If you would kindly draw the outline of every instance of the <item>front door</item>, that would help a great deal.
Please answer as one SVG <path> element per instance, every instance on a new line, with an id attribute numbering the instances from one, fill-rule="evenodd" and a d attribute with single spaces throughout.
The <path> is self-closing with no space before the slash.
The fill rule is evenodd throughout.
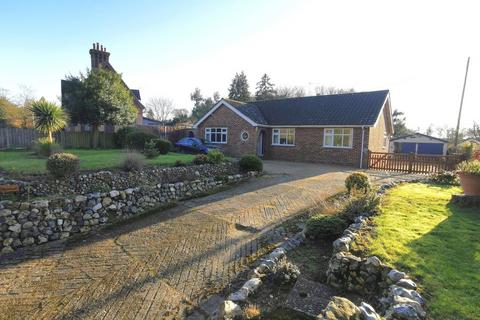
<path id="1" fill-rule="evenodd" d="M 257 156 L 262 157 L 264 156 L 264 132 L 265 131 L 261 130 L 258 136 L 257 147 Z"/>

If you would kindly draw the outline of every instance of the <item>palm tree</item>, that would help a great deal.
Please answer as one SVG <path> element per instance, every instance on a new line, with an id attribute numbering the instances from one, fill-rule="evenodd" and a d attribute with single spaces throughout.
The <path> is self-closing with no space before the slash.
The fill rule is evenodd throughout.
<path id="1" fill-rule="evenodd" d="M 68 121 L 68 116 L 66 112 L 60 107 L 54 103 L 46 101 L 43 97 L 41 99 L 33 103 L 31 107 L 29 108 L 33 115 L 34 128 L 42 133 L 47 134 L 49 142 L 53 144 L 53 133 L 60 130 L 66 126 Z"/>

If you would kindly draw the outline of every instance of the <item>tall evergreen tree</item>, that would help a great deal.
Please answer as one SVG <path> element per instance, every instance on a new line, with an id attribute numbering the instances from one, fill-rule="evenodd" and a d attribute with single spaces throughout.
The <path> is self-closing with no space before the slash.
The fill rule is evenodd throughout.
<path id="1" fill-rule="evenodd" d="M 122 125 L 129 125 L 134 123 L 137 116 L 137 112 L 132 95 L 123 82 L 120 74 L 104 69 L 94 69 L 89 71 L 86 75 L 82 74 L 78 77 L 68 76 L 68 94 L 65 94 L 62 100 L 62 107 L 66 109 L 70 115 L 72 124 L 76 124 L 80 123 L 92 125 L 92 133 L 91 144 L 92 148 L 96 148 L 98 143 L 98 127 L 103 124 Z"/>
<path id="2" fill-rule="evenodd" d="M 251 95 L 249 91 L 249 85 L 245 73 L 242 71 L 240 74 L 236 73 L 234 78 L 233 79 L 229 89 L 229 98 L 234 100 L 246 102 L 250 100 L 251 99 Z"/>
<path id="3" fill-rule="evenodd" d="M 402 136 L 408 134 L 410 134 L 412 131 L 407 128 L 406 125 L 406 118 L 403 112 L 402 112 L 398 110 L 394 110 L 392 114 L 392 117 L 394 129 L 394 136 L 397 137 Z"/>
<path id="4" fill-rule="evenodd" d="M 220 100 L 220 96 L 218 92 L 213 93 L 213 98 L 211 97 L 204 98 L 199 88 L 195 88 L 194 92 L 190 94 L 190 99 L 194 102 L 194 106 L 192 110 L 191 118 L 195 121 L 201 118 Z"/>
<path id="5" fill-rule="evenodd" d="M 270 82 L 271 80 L 269 76 L 265 73 L 261 78 L 261 80 L 257 83 L 256 88 L 255 99 L 258 100 L 262 100 L 271 99 L 275 97 L 276 95 L 276 91 L 273 84 Z"/>

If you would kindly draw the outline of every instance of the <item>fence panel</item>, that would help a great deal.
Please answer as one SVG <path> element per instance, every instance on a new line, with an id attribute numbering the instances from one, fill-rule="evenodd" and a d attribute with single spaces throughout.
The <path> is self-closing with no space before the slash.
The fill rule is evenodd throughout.
<path id="1" fill-rule="evenodd" d="M 9 127 L 5 128 L 0 128 L 0 149 L 30 148 L 35 140 L 42 136 L 39 132 L 33 129 L 23 128 L 12 128 Z M 62 131 L 54 134 L 55 140 L 65 148 L 89 148 L 91 140 L 92 132 L 66 132 Z M 114 148 L 114 133 L 98 132 L 98 146 L 101 148 Z"/>
<path id="2" fill-rule="evenodd" d="M 31 146 L 34 140 L 35 140 L 40 136 L 37 131 L 33 129 L 21 128 L 15 128 L 7 127 L 5 128 L 0 128 L 0 149 L 19 148 L 26 148 Z"/>
<path id="3" fill-rule="evenodd" d="M 368 168 L 371 169 L 402 172 L 415 173 L 430 173 L 454 170 L 457 164 L 463 160 L 463 157 L 459 155 L 437 156 L 433 155 L 421 155 L 397 153 L 391 153 L 369 152 L 368 161 Z"/>

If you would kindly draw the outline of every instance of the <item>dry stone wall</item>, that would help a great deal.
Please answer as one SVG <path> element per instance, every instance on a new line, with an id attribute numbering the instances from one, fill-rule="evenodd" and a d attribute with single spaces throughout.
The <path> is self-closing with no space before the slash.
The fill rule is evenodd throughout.
<path id="1" fill-rule="evenodd" d="M 75 234 L 87 233 L 99 227 L 120 219 L 124 219 L 178 200 L 189 198 L 214 190 L 231 183 L 235 183 L 256 175 L 256 173 L 252 173 L 221 176 L 214 176 L 173 183 L 158 183 L 154 185 L 144 185 L 140 187 L 121 189 L 114 189 L 107 192 L 98 192 L 67 197 L 59 197 L 50 199 L 18 202 L 7 200 L 0 201 L 0 250 L 2 254 L 10 253 L 21 247 L 36 245 L 60 239 L 68 238 Z M 214 173 L 224 172 L 222 169 Z"/>
<path id="2" fill-rule="evenodd" d="M 417 285 L 403 272 L 386 265 L 377 256 L 361 257 L 354 255 L 351 251 L 351 246 L 360 235 L 373 231 L 368 212 L 366 215 L 357 217 L 354 223 L 346 229 L 341 237 L 334 241 L 333 246 L 334 253 L 329 262 L 327 273 L 327 282 L 332 286 L 372 297 L 379 297 L 377 308 L 382 316 L 388 320 L 416 320 L 425 319 L 426 313 L 424 309 L 425 301 L 417 291 Z M 391 183 L 380 188 L 379 193 L 383 193 L 396 184 Z"/>
<path id="3" fill-rule="evenodd" d="M 56 180 L 46 175 L 33 176 L 24 178 L 20 181 L 0 177 L 0 185 L 5 184 L 17 184 L 20 188 L 20 195 L 25 197 L 27 196 L 35 196 L 85 194 L 96 192 L 106 192 L 112 190 L 122 190 L 142 185 L 152 185 L 176 182 L 181 181 L 189 181 L 211 177 L 231 175 L 239 173 L 238 163 L 227 162 L 216 165 L 209 164 L 181 167 L 164 167 L 156 166 L 146 167 L 137 172 L 127 172 L 118 170 L 108 171 L 107 170 L 101 171 L 82 173 L 77 174 L 65 180 Z"/>

